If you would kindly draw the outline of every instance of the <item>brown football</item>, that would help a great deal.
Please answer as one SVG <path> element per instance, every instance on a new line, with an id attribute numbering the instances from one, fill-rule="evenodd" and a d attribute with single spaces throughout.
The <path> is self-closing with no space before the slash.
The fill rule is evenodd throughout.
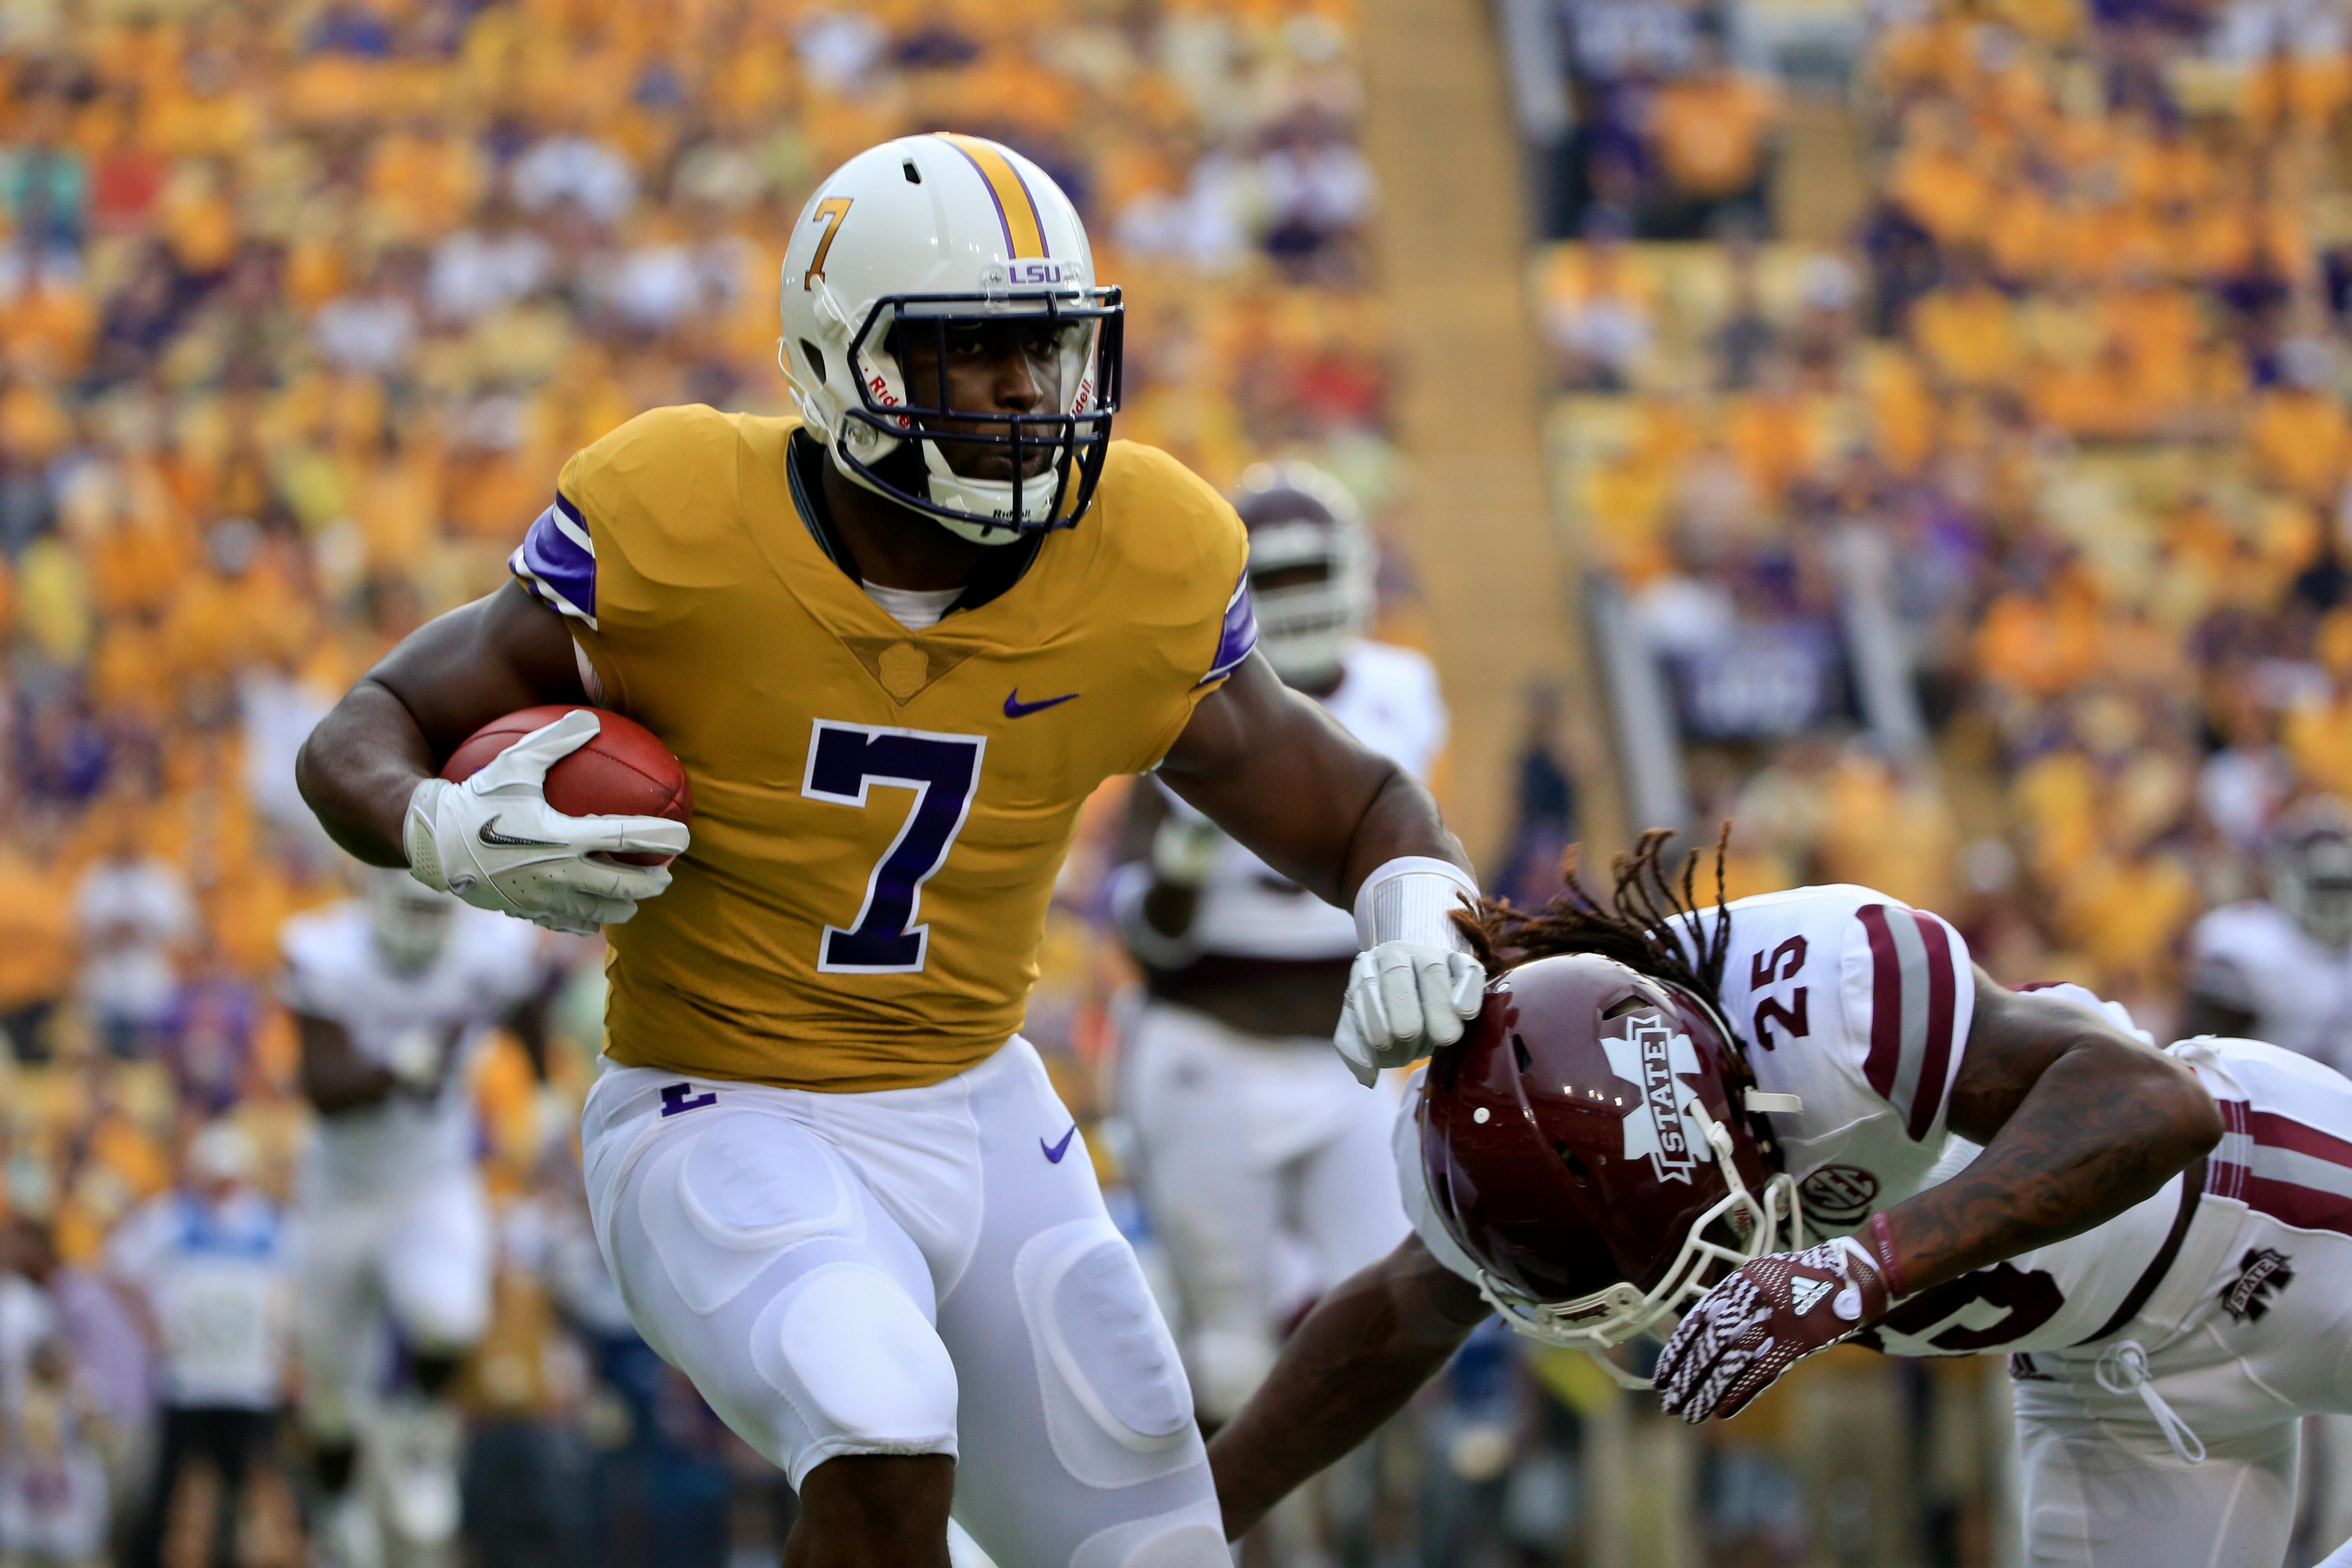
<path id="1" fill-rule="evenodd" d="M 590 709 L 601 721 L 600 731 L 583 746 L 556 762 L 546 775 L 546 797 L 551 807 L 567 816 L 629 815 L 663 817 L 684 824 L 691 821 L 691 788 L 683 765 L 653 733 L 626 717 L 602 709 Z M 478 729 L 453 752 L 441 769 L 441 776 L 454 783 L 465 780 L 524 736 L 585 705 L 543 705 L 511 712 Z M 632 865 L 662 865 L 673 857 L 652 854 L 616 854 L 611 858 Z"/>

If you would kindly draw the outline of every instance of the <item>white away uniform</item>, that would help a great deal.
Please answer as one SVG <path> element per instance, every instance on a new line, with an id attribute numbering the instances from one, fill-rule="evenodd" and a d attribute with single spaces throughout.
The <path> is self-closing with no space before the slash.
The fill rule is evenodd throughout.
<path id="1" fill-rule="evenodd" d="M 2253 1016 L 2251 1036 L 2323 1062 L 2339 1071 L 2352 1070 L 2352 950 L 2331 950 L 2318 943 L 2288 915 L 2269 902 L 2248 900 L 2213 910 L 2197 921 L 2190 933 L 2190 987 L 2195 993 Z"/>
<path id="2" fill-rule="evenodd" d="M 1274 1037 L 1243 1032 L 1196 1008 L 1156 997 L 1141 1006 L 1124 1046 L 1123 1108 L 1138 1136 L 1140 1194 L 1169 1254 L 1181 1297 L 1186 1359 L 1202 1418 L 1229 1420 L 1265 1375 L 1274 1359 L 1277 1237 L 1286 1229 L 1307 1245 L 1317 1288 L 1328 1287 L 1387 1254 L 1408 1228 L 1389 1174 L 1390 1097 L 1363 1090 L 1332 1050 L 1328 1036 Z M 1250 850 L 1227 838 L 1202 888 L 1190 941 L 1209 962 L 1347 963 L 1360 948 L 1352 916 L 1288 881 Z M 1444 745 L 1448 719 L 1432 664 L 1417 651 L 1362 641 L 1346 654 L 1340 685 L 1321 701 L 1354 737 L 1422 777 Z M 1148 866 L 1125 868 L 1118 897 L 1139 900 L 1150 880 Z"/>
<path id="3" fill-rule="evenodd" d="M 457 1042 L 437 1089 L 429 1096 L 402 1089 L 377 1104 L 323 1118 L 303 1173 L 301 1324 L 305 1423 L 320 1437 L 346 1435 L 377 1371 L 386 1318 L 407 1344 L 444 1355 L 469 1348 L 488 1326 L 492 1258 L 488 1213 L 475 1160 L 475 1125 L 467 1081 L 467 1058 L 494 1023 L 535 991 L 541 978 L 534 927 L 492 913 L 461 906 L 436 957 L 420 972 L 400 974 L 383 963 L 365 904 L 354 900 L 290 921 L 283 935 L 282 998 L 290 1010 L 341 1024 L 360 1054 L 388 1063 L 414 1031 Z"/>
<path id="4" fill-rule="evenodd" d="M 2138 1205 L 2085 1235 L 2007 1260 L 1899 1302 L 1864 1341 L 1905 1356 L 2011 1352 L 2016 1386 L 2029 1563 L 2047 1568 L 2277 1568 L 2292 1526 L 2299 1417 L 2352 1405 L 2352 1081 L 2292 1053 L 2252 1041 L 2200 1038 L 2171 1047 L 2217 1099 L 2227 1131 L 2220 1147 Z M 1802 1110 L 1770 1116 L 1804 1197 L 1809 1232 L 1843 1231 L 1959 1171 L 1976 1151 L 1944 1129 L 1945 1099 L 1964 1049 L 1973 997 L 1965 944 L 1943 921 L 1857 888 L 1831 886 L 1744 900 L 1730 906 L 1733 936 L 1721 998 L 1762 1090 L 1801 1095 Z M 1396 1152 L 1418 1232 L 1435 1255 L 1468 1278 L 1476 1273 L 1429 1207 L 1416 1128 L 1409 1111 L 1398 1123 Z M 2123 1009 L 2072 986 L 2050 989 L 2133 1030 Z"/>

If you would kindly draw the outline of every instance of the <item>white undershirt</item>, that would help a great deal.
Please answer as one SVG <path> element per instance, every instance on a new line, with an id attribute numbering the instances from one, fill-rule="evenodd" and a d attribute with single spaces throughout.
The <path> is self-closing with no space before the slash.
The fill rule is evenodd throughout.
<path id="1" fill-rule="evenodd" d="M 861 581 L 862 589 L 890 616 L 909 631 L 925 630 L 938 624 L 962 594 L 964 589 L 920 590 L 904 589 Z"/>

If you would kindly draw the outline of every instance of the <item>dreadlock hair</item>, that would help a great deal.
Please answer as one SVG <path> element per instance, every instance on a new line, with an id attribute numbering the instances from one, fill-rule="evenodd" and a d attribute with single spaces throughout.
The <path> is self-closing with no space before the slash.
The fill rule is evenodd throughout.
<path id="1" fill-rule="evenodd" d="M 1715 850 L 1716 918 L 1711 932 L 1700 926 L 1696 889 L 1699 851 L 1685 856 L 1677 877 L 1664 860 L 1673 832 L 1656 827 L 1643 832 L 1633 850 L 1612 858 L 1613 887 L 1605 905 L 1578 879 L 1578 847 L 1571 846 L 1562 860 L 1563 889 L 1538 911 L 1521 910 L 1505 900 L 1482 900 L 1476 914 L 1457 910 L 1453 920 L 1490 974 L 1544 958 L 1567 953 L 1595 953 L 1624 963 L 1647 975 L 1688 988 L 1711 1006 L 1717 1006 L 1730 941 L 1725 865 L 1731 824 L 1723 823 Z M 1671 924 L 1681 920 L 1687 938 Z"/>

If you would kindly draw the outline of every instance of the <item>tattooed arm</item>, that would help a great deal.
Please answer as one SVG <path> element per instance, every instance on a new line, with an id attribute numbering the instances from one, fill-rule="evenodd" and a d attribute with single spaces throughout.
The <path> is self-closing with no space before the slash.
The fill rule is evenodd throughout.
<path id="1" fill-rule="evenodd" d="M 1326 1294 L 1287 1342 L 1267 1379 L 1235 1418 L 1220 1429 L 1207 1448 L 1229 1539 L 1238 1539 L 1293 1489 L 1355 1447 L 1392 1415 L 1440 1368 L 1489 1311 L 1475 1288 L 1447 1270 L 1416 1237 L 1409 1237 L 1389 1258 L 1371 1265 Z"/>
<path id="2" fill-rule="evenodd" d="M 1995 1262 L 2088 1230 L 2143 1200 L 2217 1142 L 2222 1132 L 2218 1110 L 2189 1068 L 2129 1038 L 2082 1006 L 2002 988 L 1978 968 L 1975 973 L 1975 1010 L 1961 1067 L 1951 1090 L 1948 1121 L 1953 1132 L 1985 1146 L 1980 1155 L 1951 1179 L 1886 1211 L 1904 1283 L 1915 1292 Z"/>

